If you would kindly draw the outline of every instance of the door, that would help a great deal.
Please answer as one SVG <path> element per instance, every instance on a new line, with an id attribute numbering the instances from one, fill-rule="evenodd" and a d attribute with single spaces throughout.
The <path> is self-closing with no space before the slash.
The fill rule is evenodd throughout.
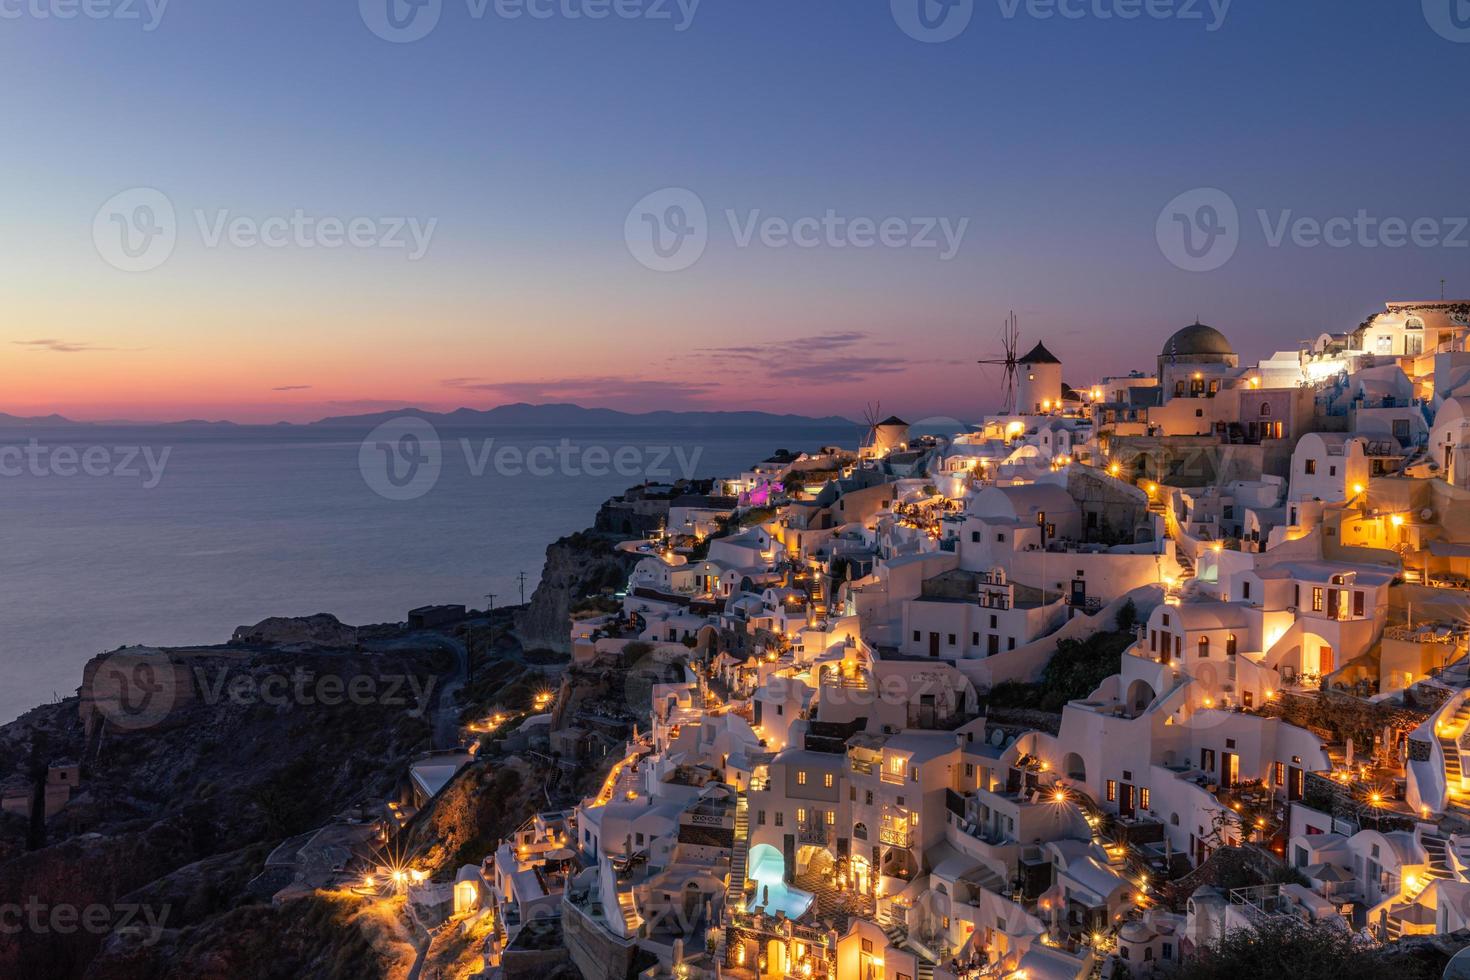
<path id="1" fill-rule="evenodd" d="M 939 635 L 936 631 L 929 633 L 929 655 L 932 657 L 938 657 L 939 653 Z"/>
<path id="2" fill-rule="evenodd" d="M 1131 818 L 1136 815 L 1135 786 L 1123 782 L 1120 786 L 1120 798 L 1119 811 L 1121 816 Z"/>
<path id="3" fill-rule="evenodd" d="M 1335 670 L 1335 661 L 1333 648 L 1325 645 L 1321 647 L 1319 655 L 1319 671 L 1324 684 L 1327 676 Z"/>
<path id="4" fill-rule="evenodd" d="M 1221 767 L 1220 778 L 1223 786 L 1234 786 L 1238 781 L 1238 773 L 1239 767 L 1238 754 L 1230 752 L 1224 752 L 1221 756 Z"/>
<path id="5" fill-rule="evenodd" d="M 1288 770 L 1287 787 L 1287 801 L 1297 801 L 1302 799 L 1304 784 L 1303 770 L 1296 766 L 1290 766 Z"/>
<path id="6" fill-rule="evenodd" d="M 987 656 L 995 656 L 999 651 L 999 636 L 991 634 L 988 638 L 987 647 Z"/>
<path id="7" fill-rule="evenodd" d="M 1085 580 L 1079 579 L 1074 579 L 1071 583 L 1071 603 L 1073 607 L 1085 609 L 1087 596 L 1086 584 Z"/>

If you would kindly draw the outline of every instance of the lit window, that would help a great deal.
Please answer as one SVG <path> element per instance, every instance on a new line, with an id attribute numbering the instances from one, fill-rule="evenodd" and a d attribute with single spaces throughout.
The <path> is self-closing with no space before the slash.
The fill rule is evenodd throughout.
<path id="1" fill-rule="evenodd" d="M 807 771 L 798 771 L 797 778 L 798 785 L 806 785 L 807 781 Z"/>
<path id="2" fill-rule="evenodd" d="M 833 785 L 833 775 L 827 772 L 824 776 L 824 786 L 830 789 Z"/>
<path id="3" fill-rule="evenodd" d="M 1115 780 L 1109 779 L 1106 783 L 1106 798 L 1108 802 L 1116 802 L 1117 798 L 1117 784 Z"/>

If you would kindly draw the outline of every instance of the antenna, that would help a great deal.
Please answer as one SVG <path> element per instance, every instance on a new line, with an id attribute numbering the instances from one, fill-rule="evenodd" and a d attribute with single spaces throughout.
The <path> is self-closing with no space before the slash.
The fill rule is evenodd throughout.
<path id="1" fill-rule="evenodd" d="M 998 366 L 1003 369 L 1001 385 L 1002 403 L 1002 414 L 1009 415 L 1014 413 L 1016 408 L 1019 334 L 1018 322 L 1015 313 L 1011 311 L 1005 322 L 1000 335 L 1004 356 L 980 359 L 977 363 L 987 366 Z"/>

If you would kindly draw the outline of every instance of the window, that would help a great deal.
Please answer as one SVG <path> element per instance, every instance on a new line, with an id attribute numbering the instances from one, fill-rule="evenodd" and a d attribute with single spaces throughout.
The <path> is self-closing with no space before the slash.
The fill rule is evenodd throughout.
<path id="1" fill-rule="evenodd" d="M 920 642 L 921 638 L 921 631 L 917 630 L 913 630 L 913 642 Z"/>
<path id="2" fill-rule="evenodd" d="M 971 646 L 978 646 L 980 643 L 980 635 L 978 631 L 972 632 Z"/>
<path id="3" fill-rule="evenodd" d="M 1237 636 L 1232 633 L 1227 636 L 1226 651 L 1227 656 L 1235 656 L 1237 653 Z"/>
<path id="4" fill-rule="evenodd" d="M 998 628 L 998 617 L 995 613 L 989 616 L 989 627 L 993 630 Z"/>
<path id="5" fill-rule="evenodd" d="M 806 824 L 807 812 L 805 808 L 798 808 L 796 813 L 798 824 Z"/>
<path id="6" fill-rule="evenodd" d="M 762 826 L 766 825 L 766 811 L 762 809 L 763 810 L 758 810 L 757 817 L 757 822 L 758 826 Z"/>
<path id="7" fill-rule="evenodd" d="M 981 539 L 980 538 L 980 531 L 971 531 L 971 539 L 972 543 L 979 543 Z"/>
<path id="8" fill-rule="evenodd" d="M 784 812 L 779 810 L 774 813 L 774 825 L 778 827 L 784 826 Z"/>
<path id="9" fill-rule="evenodd" d="M 1353 591 L 1353 616 L 1362 617 L 1365 613 L 1365 594 L 1361 591 Z"/>
<path id="10" fill-rule="evenodd" d="M 835 810 L 829 810 L 825 812 L 826 821 L 827 826 L 831 826 L 835 824 Z"/>
<path id="11" fill-rule="evenodd" d="M 1260 407 L 1259 413 L 1261 417 L 1269 417 L 1272 413 L 1269 402 L 1263 402 Z"/>
<path id="12" fill-rule="evenodd" d="M 1314 475 L 1317 471 L 1317 460 L 1310 458 L 1304 461 L 1304 473 L 1308 475 Z"/>
<path id="13" fill-rule="evenodd" d="M 807 772 L 803 770 L 798 772 L 797 777 L 797 781 L 798 785 L 806 785 L 807 781 Z"/>
<path id="14" fill-rule="evenodd" d="M 996 541 L 1000 543 L 1004 543 L 1006 539 L 1004 533 L 996 533 Z"/>
<path id="15" fill-rule="evenodd" d="M 1203 635 L 1199 638 L 1198 645 L 1198 657 L 1207 659 L 1210 655 L 1210 644 L 1209 637 Z"/>
<path id="16" fill-rule="evenodd" d="M 1200 768 L 1208 772 L 1212 772 L 1215 767 L 1216 752 L 1212 749 L 1201 749 L 1200 762 Z"/>
<path id="17" fill-rule="evenodd" d="M 971 763 L 965 763 L 965 776 L 968 780 L 974 777 L 974 765 Z"/>
<path id="18" fill-rule="evenodd" d="M 1337 466 L 1333 465 L 1329 467 L 1329 471 L 1328 473 L 1329 477 L 1335 477 L 1337 474 Z"/>
<path id="19" fill-rule="evenodd" d="M 955 646 L 957 642 L 956 634 L 947 634 L 947 642 L 949 646 Z"/>
<path id="20" fill-rule="evenodd" d="M 873 951 L 873 942 L 869 939 L 861 939 L 861 952 L 871 954 Z"/>
<path id="21" fill-rule="evenodd" d="M 829 773 L 824 773 L 823 780 L 824 787 L 829 788 L 833 787 L 833 774 Z"/>
<path id="22" fill-rule="evenodd" d="M 1251 584 L 1249 580 L 1243 580 L 1242 585 L 1242 597 L 1245 599 L 1251 599 Z"/>
<path id="23" fill-rule="evenodd" d="M 1312 591 L 1312 610 L 1318 612 L 1324 611 L 1325 603 L 1325 596 L 1323 588 L 1319 587 L 1314 587 Z"/>
<path id="24" fill-rule="evenodd" d="M 1151 795 L 1149 789 L 1145 787 L 1139 789 L 1139 799 L 1141 807 L 1146 810 L 1150 809 Z"/>
<path id="25" fill-rule="evenodd" d="M 1117 798 L 1117 781 L 1110 779 L 1106 783 L 1106 800 L 1109 802 L 1116 802 Z"/>

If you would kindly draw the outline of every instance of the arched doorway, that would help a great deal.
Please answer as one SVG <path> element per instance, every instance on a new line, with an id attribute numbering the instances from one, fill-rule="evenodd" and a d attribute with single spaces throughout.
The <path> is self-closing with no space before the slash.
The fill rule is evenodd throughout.
<path id="1" fill-rule="evenodd" d="M 1069 752 L 1064 757 L 1062 769 L 1068 778 L 1080 782 L 1086 782 L 1086 772 L 1085 761 L 1077 752 Z"/>
<path id="2" fill-rule="evenodd" d="M 1125 708 L 1135 717 L 1143 713 L 1153 702 L 1157 696 L 1156 692 L 1148 682 L 1141 679 L 1132 682 L 1129 687 L 1125 701 Z"/>

